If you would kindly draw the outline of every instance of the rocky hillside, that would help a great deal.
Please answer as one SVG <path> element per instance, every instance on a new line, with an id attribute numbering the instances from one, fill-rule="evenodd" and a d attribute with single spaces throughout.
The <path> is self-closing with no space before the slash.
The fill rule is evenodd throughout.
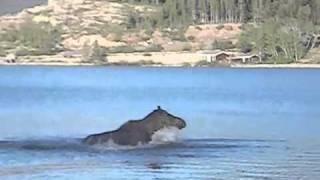
<path id="1" fill-rule="evenodd" d="M 4 16 L 0 18 L 1 30 L 5 31 L 22 23 L 26 20 L 31 20 L 38 24 L 47 23 L 54 27 L 61 29 L 62 35 L 61 43 L 64 49 L 69 50 L 78 50 L 87 44 L 93 44 L 96 40 L 100 46 L 111 49 L 115 52 L 124 52 L 143 51 L 147 49 L 147 51 L 177 51 L 205 49 L 209 49 L 221 42 L 220 45 L 227 46 L 232 48 L 240 32 L 240 24 L 210 25 L 206 25 L 192 26 L 183 30 L 179 29 L 154 29 L 150 30 L 142 28 L 138 29 L 130 29 L 130 15 L 133 13 L 142 16 L 147 16 L 159 10 L 152 6 L 116 2 L 116 0 L 49 0 L 48 5 L 38 6 L 32 8 L 26 9 L 14 16 Z"/>

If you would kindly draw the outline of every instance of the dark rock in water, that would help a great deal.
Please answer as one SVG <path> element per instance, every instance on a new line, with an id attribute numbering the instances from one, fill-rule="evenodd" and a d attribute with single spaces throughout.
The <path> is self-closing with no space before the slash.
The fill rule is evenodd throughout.
<path id="1" fill-rule="evenodd" d="M 157 170 L 162 168 L 160 164 L 156 163 L 151 163 L 146 166 L 151 169 Z"/>
<path id="2" fill-rule="evenodd" d="M 90 135 L 83 140 L 84 143 L 90 145 L 102 144 L 110 142 L 120 145 L 131 146 L 135 146 L 139 144 L 145 144 L 149 143 L 152 139 L 152 135 L 156 132 L 164 128 L 175 127 L 179 129 L 182 129 L 186 127 L 186 122 L 180 118 L 170 114 L 159 106 L 159 107 L 141 120 L 131 120 L 124 124 L 118 129 L 114 131 L 107 132 L 99 134 Z"/>
<path id="3" fill-rule="evenodd" d="M 195 158 L 196 156 L 195 155 L 187 154 L 178 154 L 177 157 L 182 158 Z"/>

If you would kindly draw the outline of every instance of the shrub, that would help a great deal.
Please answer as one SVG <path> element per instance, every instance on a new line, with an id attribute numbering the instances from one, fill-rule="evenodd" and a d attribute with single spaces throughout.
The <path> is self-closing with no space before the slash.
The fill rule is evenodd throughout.
<path id="1" fill-rule="evenodd" d="M 163 49 L 164 48 L 160 45 L 153 44 L 153 45 L 148 46 L 145 50 L 144 52 L 161 52 Z"/>
<path id="2" fill-rule="evenodd" d="M 151 39 L 151 37 L 149 36 L 143 36 L 142 39 L 143 41 L 147 41 Z"/>
<path id="3" fill-rule="evenodd" d="M 113 39 L 113 41 L 117 42 L 121 42 L 122 40 L 122 34 L 120 31 L 119 33 L 115 33 L 115 35 Z"/>
<path id="4" fill-rule="evenodd" d="M 201 61 L 196 62 L 194 66 L 197 67 L 230 67 L 230 64 L 225 62 L 209 62 L 205 60 L 201 60 Z"/>
<path id="5" fill-rule="evenodd" d="M 243 42 L 238 42 L 237 46 L 240 50 L 242 53 L 248 53 L 252 51 L 253 47 L 254 46 L 250 43 L 242 41 Z"/>
<path id="6" fill-rule="evenodd" d="M 204 30 L 199 26 L 197 26 L 194 28 L 200 31 Z"/>
<path id="7" fill-rule="evenodd" d="M 145 29 L 144 31 L 147 36 L 152 36 L 153 32 L 154 34 L 154 29 Z"/>
<path id="8" fill-rule="evenodd" d="M 138 14 L 134 12 L 129 12 L 129 16 L 127 22 L 127 27 L 128 29 L 132 29 L 137 28 L 138 23 L 137 20 L 138 19 L 140 18 Z"/>
<path id="9" fill-rule="evenodd" d="M 215 40 L 211 45 L 211 49 L 221 49 L 219 50 L 233 49 L 237 47 L 230 41 L 219 41 Z"/>
<path id="10" fill-rule="evenodd" d="M 97 41 L 95 41 L 91 50 L 90 59 L 92 61 L 98 62 L 102 62 L 106 61 L 106 49 L 100 46 L 99 45 Z"/>
<path id="11" fill-rule="evenodd" d="M 161 45 L 157 45 L 153 44 L 146 47 L 144 46 L 140 46 L 132 47 L 130 45 L 130 48 L 133 48 L 128 52 L 125 53 L 130 53 L 131 51 L 134 52 L 160 52 L 164 49 L 163 48 Z"/>
<path id="12" fill-rule="evenodd" d="M 5 50 L 1 47 L 0 48 L 0 56 L 6 56 L 6 54 Z"/>
<path id="13" fill-rule="evenodd" d="M 7 41 L 13 43 L 17 43 L 25 47 L 32 49 L 40 50 L 42 52 L 48 52 L 48 53 L 60 51 L 58 50 L 62 48 L 60 47 L 61 37 L 61 33 L 60 29 L 52 27 L 50 24 L 44 23 L 40 23 L 38 24 L 30 20 L 28 20 L 22 24 L 17 29 L 15 28 L 9 30 L 5 32 L 2 36 L 4 41 Z"/>
<path id="14" fill-rule="evenodd" d="M 180 29 L 178 30 L 174 30 L 176 31 L 169 32 L 169 38 L 175 41 L 187 41 L 187 40 L 184 33 L 185 33 L 185 30 L 184 29 Z"/>
<path id="15" fill-rule="evenodd" d="M 12 43 L 14 43 L 19 40 L 18 39 L 17 33 L 19 32 L 15 29 L 11 29 L 9 30 L 8 30 L 0 34 L 1 41 L 6 41 Z"/>
<path id="16" fill-rule="evenodd" d="M 115 41 L 119 41 L 118 42 L 122 40 L 122 37 L 125 31 L 126 31 L 126 27 L 123 25 L 107 24 L 105 24 L 100 27 L 99 31 L 103 36 L 107 36 L 111 34 L 112 36 L 111 40 Z"/>
<path id="17" fill-rule="evenodd" d="M 195 39 L 195 37 L 193 36 L 189 36 L 186 38 L 190 41 L 194 41 Z"/>
<path id="18" fill-rule="evenodd" d="M 196 62 L 194 66 L 197 67 L 207 67 L 211 65 L 211 63 L 205 60 L 201 60 L 197 62 Z"/>
<path id="19" fill-rule="evenodd" d="M 216 26 L 217 31 L 218 30 L 222 30 L 225 26 L 223 24 L 219 24 L 221 25 Z"/>
<path id="20" fill-rule="evenodd" d="M 110 53 L 132 53 L 136 51 L 135 48 L 134 48 L 130 46 L 117 46 L 119 47 L 114 47 L 107 49 L 107 52 Z"/>
<path id="21" fill-rule="evenodd" d="M 294 59 L 287 58 L 283 56 L 281 56 L 277 58 L 273 58 L 274 62 L 277 64 L 289 64 L 294 62 Z"/>
<path id="22" fill-rule="evenodd" d="M 82 52 L 82 57 L 84 62 L 90 62 L 101 63 L 106 62 L 106 58 L 107 54 L 106 53 L 106 49 L 100 46 L 96 40 L 92 46 L 90 46 L 86 43 L 83 47 Z"/>
<path id="23" fill-rule="evenodd" d="M 191 51 L 192 50 L 192 46 L 189 44 L 185 44 L 182 49 L 182 51 Z"/>
<path id="24" fill-rule="evenodd" d="M 182 65 L 182 67 L 191 67 L 193 66 L 189 63 L 188 62 L 184 62 Z"/>
<path id="25" fill-rule="evenodd" d="M 55 52 L 49 51 L 41 49 L 35 49 L 31 50 L 26 48 L 18 48 L 20 49 L 16 50 L 15 55 L 18 56 L 33 56 L 48 55 L 53 55 L 57 53 Z"/>
<path id="26" fill-rule="evenodd" d="M 155 62 L 151 60 L 139 60 L 141 61 L 133 62 L 123 61 L 111 63 L 109 63 L 109 65 L 118 66 L 145 66 L 158 65 L 162 65 L 162 63 Z"/>
<path id="27" fill-rule="evenodd" d="M 142 60 L 138 61 L 137 65 L 157 65 L 162 63 L 157 63 L 151 60 Z"/>
<path id="28" fill-rule="evenodd" d="M 16 50 L 15 55 L 18 56 L 25 56 L 32 55 L 32 54 L 28 49 L 24 48 L 18 48 L 20 49 Z"/>
<path id="29" fill-rule="evenodd" d="M 233 29 L 234 28 L 230 25 L 226 26 L 225 25 L 225 29 L 229 31 L 232 31 Z"/>
<path id="30" fill-rule="evenodd" d="M 153 55 L 149 53 L 144 53 L 143 56 L 150 57 Z"/>

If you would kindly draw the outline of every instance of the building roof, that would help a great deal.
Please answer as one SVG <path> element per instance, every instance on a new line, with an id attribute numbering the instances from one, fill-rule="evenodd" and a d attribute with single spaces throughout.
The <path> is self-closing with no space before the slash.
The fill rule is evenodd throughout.
<path id="1" fill-rule="evenodd" d="M 205 51 L 201 51 L 197 52 L 200 54 L 207 55 L 219 56 L 217 55 L 225 54 L 229 56 L 230 56 L 231 53 L 225 52 L 226 51 L 216 50 L 203 50 Z"/>
<path id="2" fill-rule="evenodd" d="M 259 57 L 258 55 L 254 54 L 244 54 L 240 55 L 232 56 L 231 59 L 244 59 L 248 58 Z"/>

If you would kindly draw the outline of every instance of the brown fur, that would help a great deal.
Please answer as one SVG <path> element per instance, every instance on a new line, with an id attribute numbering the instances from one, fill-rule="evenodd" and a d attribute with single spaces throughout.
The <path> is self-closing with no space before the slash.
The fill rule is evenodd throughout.
<path id="1" fill-rule="evenodd" d="M 182 119 L 178 117 L 172 115 L 158 107 L 158 109 L 154 111 L 141 120 L 129 121 L 121 126 L 120 128 L 114 131 L 107 132 L 99 134 L 90 135 L 83 140 L 84 143 L 90 145 L 101 144 L 108 143 L 111 139 L 115 143 L 119 145 L 126 145 L 135 146 L 139 144 L 139 143 L 144 144 L 148 143 L 152 140 L 151 138 L 154 133 L 159 130 L 166 127 L 176 127 L 182 129 L 186 127 L 186 122 Z"/>

